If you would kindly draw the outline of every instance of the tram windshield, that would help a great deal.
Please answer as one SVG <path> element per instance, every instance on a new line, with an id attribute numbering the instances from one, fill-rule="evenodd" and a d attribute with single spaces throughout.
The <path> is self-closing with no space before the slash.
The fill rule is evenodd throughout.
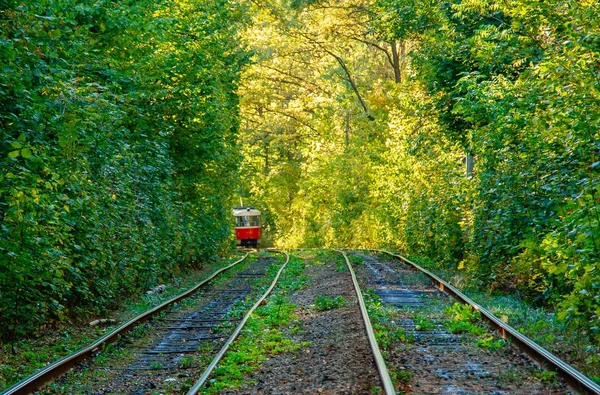
<path id="1" fill-rule="evenodd" d="M 236 226 L 239 227 L 252 227 L 259 226 L 259 217 L 257 216 L 236 216 Z"/>

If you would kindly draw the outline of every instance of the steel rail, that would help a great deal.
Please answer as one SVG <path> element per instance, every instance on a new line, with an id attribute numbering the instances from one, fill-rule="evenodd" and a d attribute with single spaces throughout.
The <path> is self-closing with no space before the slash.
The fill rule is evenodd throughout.
<path id="1" fill-rule="evenodd" d="M 346 253 L 341 250 L 335 250 L 343 255 L 351 275 L 355 291 L 358 301 L 361 313 L 367 334 L 368 339 L 371 347 L 378 372 L 382 382 L 386 395 L 395 395 L 396 393 L 395 389 L 384 359 L 379 348 L 376 338 L 360 288 L 354 271 Z"/>
<path id="2" fill-rule="evenodd" d="M 243 261 L 249 256 L 248 251 L 242 258 L 227 266 L 217 270 L 209 277 L 202 281 L 192 288 L 130 320 L 105 335 L 90 345 L 79 350 L 72 354 L 62 358 L 41 369 L 0 393 L 3 395 L 14 395 L 29 394 L 40 388 L 45 384 L 65 373 L 84 360 L 88 359 L 102 351 L 105 346 L 118 340 L 120 336 L 128 332 L 138 325 L 148 321 L 151 317 L 164 310 L 172 304 L 191 296 L 197 292 L 200 288 L 222 273 Z"/>
<path id="3" fill-rule="evenodd" d="M 385 253 L 411 266 L 425 274 L 436 284 L 440 290 L 449 294 L 462 303 L 470 305 L 475 311 L 479 311 L 486 320 L 493 326 L 500 331 L 503 338 L 512 340 L 517 346 L 523 350 L 531 357 L 546 368 L 556 371 L 566 382 L 571 389 L 579 393 L 588 394 L 600 394 L 600 386 L 594 382 L 582 373 L 545 349 L 498 318 L 492 313 L 465 295 L 459 290 L 433 273 L 402 256 L 385 250 L 367 250 L 381 253 Z"/>
<path id="4" fill-rule="evenodd" d="M 246 323 L 252 314 L 270 294 L 275 287 L 281 274 L 288 263 L 290 258 L 288 253 L 283 251 L 279 251 L 272 249 L 268 250 L 272 252 L 281 252 L 287 257 L 284 263 L 277 273 L 269 288 L 267 290 L 261 297 L 250 309 L 245 315 L 240 322 L 233 333 L 222 347 L 218 354 L 214 357 L 212 361 L 200 377 L 187 393 L 187 395 L 194 395 L 198 394 L 208 378 L 227 351 L 232 343 L 236 340 Z"/>

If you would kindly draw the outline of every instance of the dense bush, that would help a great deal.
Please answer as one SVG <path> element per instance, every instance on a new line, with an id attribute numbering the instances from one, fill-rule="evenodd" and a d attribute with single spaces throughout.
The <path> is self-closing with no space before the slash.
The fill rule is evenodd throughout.
<path id="1" fill-rule="evenodd" d="M 240 68 L 246 57 L 233 37 L 243 11 L 225 1 L 181 1 L 36 0 L 3 2 L 0 17 L 0 123 L 0 296 L 1 338 L 5 340 L 31 332 L 45 319 L 63 319 L 79 311 L 97 314 L 116 304 L 119 298 L 153 284 L 183 267 L 194 265 L 226 245 L 228 234 L 228 203 L 238 158 L 235 142 L 238 121 L 236 87 Z"/>

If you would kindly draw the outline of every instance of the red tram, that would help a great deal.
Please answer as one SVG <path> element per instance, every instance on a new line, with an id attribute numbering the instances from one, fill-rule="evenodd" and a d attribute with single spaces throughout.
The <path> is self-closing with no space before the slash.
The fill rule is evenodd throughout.
<path id="1" fill-rule="evenodd" d="M 252 247 L 256 248 L 261 237 L 260 218 L 260 211 L 257 210 L 251 207 L 237 207 L 233 209 L 233 213 L 236 222 L 235 229 L 237 244 L 244 247 Z"/>

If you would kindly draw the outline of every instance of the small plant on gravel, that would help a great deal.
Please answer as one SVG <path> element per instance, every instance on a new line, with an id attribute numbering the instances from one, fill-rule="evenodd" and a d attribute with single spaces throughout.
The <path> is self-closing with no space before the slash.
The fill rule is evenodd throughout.
<path id="1" fill-rule="evenodd" d="M 394 334 L 395 339 L 403 343 L 410 343 L 414 342 L 415 338 L 411 335 L 408 335 L 404 329 L 402 328 L 397 328 Z"/>
<path id="2" fill-rule="evenodd" d="M 393 381 L 396 385 L 396 386 L 401 385 L 406 385 L 412 379 L 413 375 L 414 375 L 412 371 L 406 370 L 390 370 L 390 375 Z"/>
<path id="3" fill-rule="evenodd" d="M 477 340 L 476 345 L 477 347 L 490 349 L 491 350 L 497 350 L 503 347 L 506 343 L 503 339 L 494 340 L 494 336 L 487 336 Z"/>
<path id="4" fill-rule="evenodd" d="M 159 362 L 158 362 L 155 361 L 150 364 L 150 369 L 162 369 L 163 367 L 163 365 Z"/>
<path id="5" fill-rule="evenodd" d="M 435 326 L 434 322 L 429 319 L 428 317 L 420 315 L 421 314 L 415 314 L 413 320 L 415 324 L 415 330 L 420 331 L 428 331 L 434 328 Z"/>
<path id="6" fill-rule="evenodd" d="M 498 378 L 499 384 L 504 385 L 506 385 L 510 383 L 519 382 L 523 379 L 522 375 L 519 371 L 519 370 L 513 367 L 509 367 L 508 369 L 504 370 L 499 374 Z"/>
<path id="7" fill-rule="evenodd" d="M 347 300 L 343 297 L 339 296 L 335 298 L 324 296 L 317 295 L 314 300 L 314 307 L 316 311 L 323 311 L 330 310 L 343 307 L 347 304 Z"/>
<path id="8" fill-rule="evenodd" d="M 363 258 L 357 255 L 351 254 L 352 255 L 348 255 L 348 258 L 351 263 L 355 265 L 361 265 L 365 262 L 363 262 Z"/>
<path id="9" fill-rule="evenodd" d="M 408 336 L 403 328 L 397 328 L 395 329 L 382 322 L 373 322 L 373 328 L 375 332 L 377 342 L 381 349 L 386 351 L 391 349 L 394 343 L 398 341 L 404 343 L 413 342 L 414 340 L 413 336 Z"/>
<path id="10" fill-rule="evenodd" d="M 346 261 L 341 254 L 337 256 L 335 260 L 336 266 L 336 272 L 344 272 L 348 271 L 348 267 L 346 263 Z M 352 263 L 352 259 L 350 259 L 351 257 L 349 256 L 349 259 Z"/>
<path id="11" fill-rule="evenodd" d="M 374 291 L 370 289 L 365 292 L 364 299 L 376 336 L 377 342 L 383 351 L 389 350 L 395 342 L 409 343 L 414 341 L 414 337 L 407 335 L 405 330 L 402 328 L 395 328 L 392 323 L 394 321 L 387 306 L 383 305 L 378 295 L 373 292 Z"/>
<path id="12" fill-rule="evenodd" d="M 372 324 L 376 337 L 377 342 L 382 350 L 388 350 L 391 346 L 394 340 L 391 335 L 391 333 L 385 325 L 377 322 Z"/>
<path id="13" fill-rule="evenodd" d="M 557 373 L 555 372 L 541 369 L 534 373 L 534 377 L 539 380 L 543 382 L 552 383 L 557 383 Z"/>
<path id="14" fill-rule="evenodd" d="M 182 357 L 180 361 L 180 366 L 183 368 L 187 368 L 191 366 L 194 361 L 194 358 L 192 357 Z"/>
<path id="15" fill-rule="evenodd" d="M 301 334 L 305 332 L 305 329 L 303 325 L 300 321 L 296 321 L 294 322 L 293 322 L 290 329 L 289 328 L 289 333 L 293 335 Z"/>
<path id="16" fill-rule="evenodd" d="M 311 260 L 312 264 L 321 264 L 321 265 L 325 264 L 331 260 L 332 258 L 335 259 L 335 256 L 339 255 L 339 253 L 330 251 L 331 250 L 318 249 L 314 254 L 312 257 L 313 258 L 307 257 L 304 258 L 312 259 Z"/>
<path id="17" fill-rule="evenodd" d="M 463 333 L 467 333 L 475 335 L 482 335 L 486 333 L 485 329 L 477 324 L 481 319 L 481 313 L 472 309 L 469 305 L 455 303 L 443 312 L 452 319 L 446 325 L 447 329 L 452 333 L 458 334 Z"/>
<path id="18" fill-rule="evenodd" d="M 447 329 L 452 333 L 456 334 L 467 333 L 477 335 L 482 335 L 486 333 L 485 329 L 469 321 L 451 321 L 446 324 Z"/>
<path id="19" fill-rule="evenodd" d="M 288 295 L 306 287 L 311 282 L 305 273 L 305 261 L 295 257 L 291 257 L 290 261 L 278 283 L 278 289 L 281 289 L 283 295 Z"/>

